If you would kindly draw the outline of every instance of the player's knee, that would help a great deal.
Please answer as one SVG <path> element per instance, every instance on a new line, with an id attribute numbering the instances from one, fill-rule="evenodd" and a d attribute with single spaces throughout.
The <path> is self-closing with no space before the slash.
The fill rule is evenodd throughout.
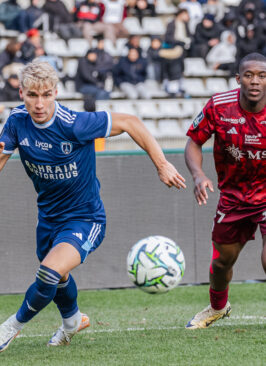
<path id="1" fill-rule="evenodd" d="M 36 288 L 39 294 L 43 297 L 48 299 L 48 298 L 52 300 L 56 293 L 57 287 L 60 280 L 61 279 L 61 275 L 55 271 L 45 266 L 41 265 L 36 274 Z"/>

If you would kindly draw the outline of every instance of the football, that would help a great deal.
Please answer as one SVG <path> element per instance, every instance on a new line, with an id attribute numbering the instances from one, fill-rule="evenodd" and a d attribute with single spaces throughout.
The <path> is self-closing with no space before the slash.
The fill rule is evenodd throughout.
<path id="1" fill-rule="evenodd" d="M 172 240 L 166 237 L 160 236 L 150 236 L 139 241 L 132 247 L 127 256 L 127 269 L 129 277 L 134 284 L 144 291 L 150 293 L 164 293 L 176 287 L 183 277 L 185 269 L 185 259 L 182 251 L 178 245 Z"/>

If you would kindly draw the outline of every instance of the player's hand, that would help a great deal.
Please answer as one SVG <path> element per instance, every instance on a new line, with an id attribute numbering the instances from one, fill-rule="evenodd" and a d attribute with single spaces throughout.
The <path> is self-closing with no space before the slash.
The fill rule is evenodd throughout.
<path id="1" fill-rule="evenodd" d="M 182 188 L 186 188 L 185 182 L 185 178 L 181 175 L 180 175 L 176 169 L 170 162 L 166 161 L 159 169 L 158 167 L 158 174 L 160 178 L 160 180 L 164 183 L 169 187 L 175 186 L 178 189 Z"/>
<path id="2" fill-rule="evenodd" d="M 207 192 L 207 188 L 212 192 L 214 192 L 213 184 L 211 180 L 204 175 L 199 175 L 201 176 L 197 176 L 194 180 L 195 185 L 194 192 L 196 199 L 199 205 L 202 205 L 202 203 L 206 205 L 207 203 L 208 196 Z"/>
<path id="3" fill-rule="evenodd" d="M 4 142 L 0 142 L 0 153 L 2 153 L 4 149 L 5 145 L 5 143 Z"/>

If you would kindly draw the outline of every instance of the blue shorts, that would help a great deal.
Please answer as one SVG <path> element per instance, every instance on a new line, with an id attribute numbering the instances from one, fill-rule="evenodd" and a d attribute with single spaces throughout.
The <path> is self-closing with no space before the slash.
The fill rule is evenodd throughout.
<path id="1" fill-rule="evenodd" d="M 101 243 L 105 235 L 105 224 L 85 221 L 68 221 L 64 223 L 52 223 L 40 218 L 36 229 L 37 241 L 37 248 L 36 252 L 39 259 L 41 262 L 43 260 L 50 250 L 58 244 L 63 242 L 68 243 L 75 247 L 81 255 L 81 263 L 83 263 L 88 255 L 96 249 Z"/>

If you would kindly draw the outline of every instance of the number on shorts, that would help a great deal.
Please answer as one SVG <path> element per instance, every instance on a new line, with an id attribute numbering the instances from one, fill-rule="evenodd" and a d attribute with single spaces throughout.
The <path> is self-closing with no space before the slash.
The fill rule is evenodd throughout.
<path id="1" fill-rule="evenodd" d="M 220 217 L 217 221 L 217 223 L 221 223 L 223 219 L 225 216 L 225 214 L 218 210 L 217 209 L 217 214 L 221 215 L 220 216 Z"/>

